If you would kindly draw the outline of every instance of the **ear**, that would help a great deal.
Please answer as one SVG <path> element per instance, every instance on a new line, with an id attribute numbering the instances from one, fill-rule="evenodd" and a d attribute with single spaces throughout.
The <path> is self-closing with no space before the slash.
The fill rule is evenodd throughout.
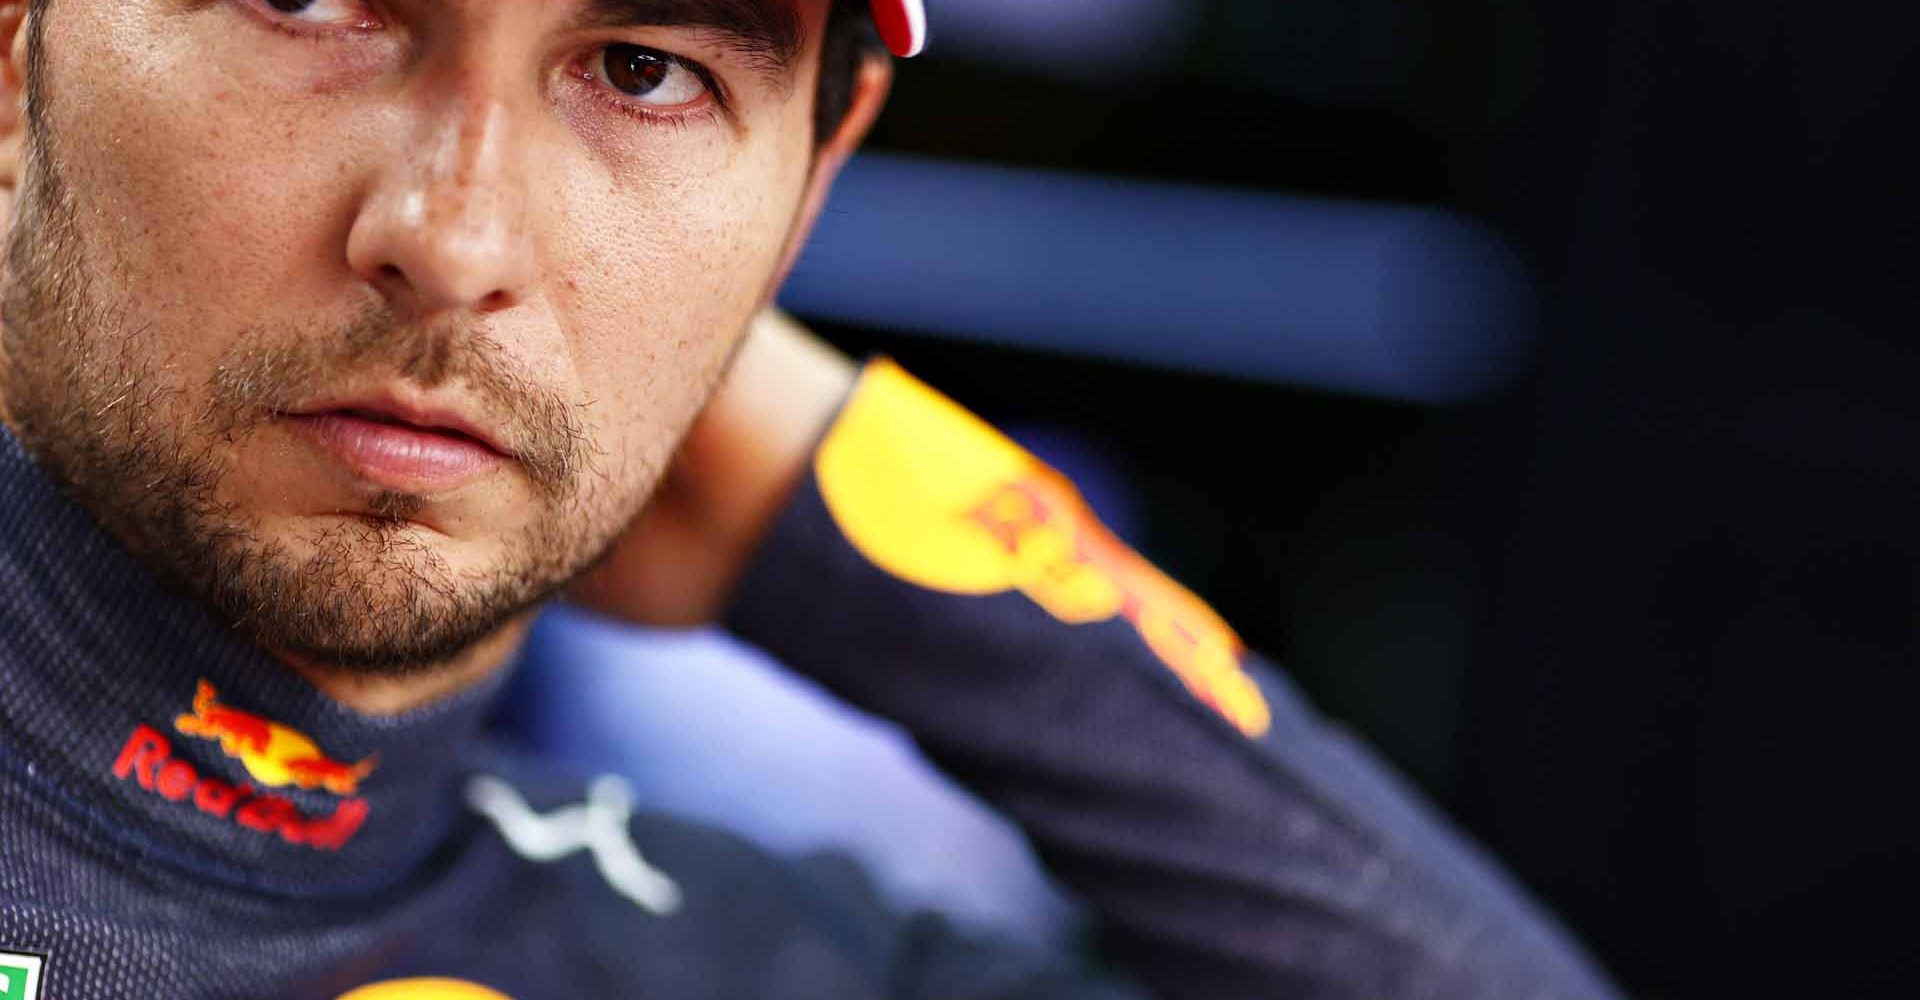
<path id="1" fill-rule="evenodd" d="M 827 200 L 834 182 L 846 162 L 861 145 L 885 105 L 893 77 L 893 60 L 885 55 L 871 55 L 863 59 L 854 86 L 849 108 L 836 132 L 818 149 L 797 220 L 790 236 L 784 259 L 769 292 L 769 298 L 782 286 L 805 246 Z"/>
<path id="2" fill-rule="evenodd" d="M 20 162 L 25 135 L 25 119 L 24 112 L 27 41 L 26 21 L 27 3 L 22 0 L 0 1 L 0 238 L 11 226 L 13 202 L 18 183 Z"/>

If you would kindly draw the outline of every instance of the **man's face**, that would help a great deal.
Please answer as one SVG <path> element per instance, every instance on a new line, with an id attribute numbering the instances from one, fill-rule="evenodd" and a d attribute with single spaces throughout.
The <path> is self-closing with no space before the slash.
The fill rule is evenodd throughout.
<path id="1" fill-rule="evenodd" d="M 392 670 L 445 660 L 547 596 L 604 551 L 641 506 L 754 314 L 770 296 L 810 181 L 812 101 L 827 0 L 97 0 L 50 0 L 31 76 L 35 112 L 8 259 L 5 404 L 22 435 L 112 530 L 157 567 L 198 590 L 270 648 L 340 666 Z M 424 428 L 463 421 L 469 434 Z"/>

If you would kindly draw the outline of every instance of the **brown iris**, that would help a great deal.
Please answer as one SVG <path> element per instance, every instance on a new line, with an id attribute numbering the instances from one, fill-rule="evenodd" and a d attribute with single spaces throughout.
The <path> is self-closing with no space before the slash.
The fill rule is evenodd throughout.
<path id="1" fill-rule="evenodd" d="M 621 91 L 634 96 L 645 96 L 664 84 L 675 65 L 669 58 L 653 50 L 629 44 L 616 44 L 608 47 L 603 58 L 608 83 Z"/>

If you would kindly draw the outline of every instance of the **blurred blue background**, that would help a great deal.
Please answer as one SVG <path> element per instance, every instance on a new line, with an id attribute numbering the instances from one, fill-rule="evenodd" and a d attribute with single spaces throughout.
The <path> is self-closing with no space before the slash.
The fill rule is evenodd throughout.
<path id="1" fill-rule="evenodd" d="M 932 0 L 933 48 L 903 71 L 871 150 L 851 167 L 782 301 L 850 352 L 885 352 L 1068 468 L 1133 543 L 1217 605 L 1251 642 L 1282 660 L 1326 712 L 1360 729 L 1537 889 L 1638 996 L 1914 996 L 1920 957 L 1893 911 L 1919 888 L 1903 765 L 1920 631 L 1920 394 L 1914 391 L 1920 247 L 1912 131 L 1920 54 L 1904 14 L 1711 0 L 1556 4 L 1485 0 Z M 804 685 L 716 636 L 636 636 L 557 616 L 542 625 L 520 723 L 589 760 L 619 760 L 658 803 L 711 815 L 785 851 L 839 843 L 873 859 L 896 897 L 1042 933 L 1061 933 L 1068 904 L 1051 896 L 1013 833 L 922 770 L 896 733 L 815 700 Z M 621 700 L 567 700 L 555 676 L 611 663 Z"/>

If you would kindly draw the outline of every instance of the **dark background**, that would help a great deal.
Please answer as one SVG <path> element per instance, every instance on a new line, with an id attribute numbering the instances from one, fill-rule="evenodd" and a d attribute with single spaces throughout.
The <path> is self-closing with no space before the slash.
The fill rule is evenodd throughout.
<path id="1" fill-rule="evenodd" d="M 1437 403 L 1292 380 L 1197 372 L 813 317 L 844 348 L 886 354 L 1001 424 L 1052 428 L 1131 482 L 1136 542 L 1291 669 L 1327 713 L 1362 730 L 1558 910 L 1639 997 L 1915 996 L 1920 980 L 1907 903 L 1915 898 L 1911 671 L 1920 652 L 1919 393 L 1914 392 L 1920 232 L 1913 139 L 1920 54 L 1911 25 L 1863 5 L 1796 6 L 1726 0 L 1537 4 L 1491 0 L 1128 0 L 1158 30 L 1078 39 L 956 0 L 933 0 L 934 49 L 903 69 L 874 148 L 886 152 L 1450 210 L 1498 232 L 1531 274 L 1530 347 L 1518 367 L 1463 399 Z M 1116 8 L 1059 0 L 1056 26 Z"/>

